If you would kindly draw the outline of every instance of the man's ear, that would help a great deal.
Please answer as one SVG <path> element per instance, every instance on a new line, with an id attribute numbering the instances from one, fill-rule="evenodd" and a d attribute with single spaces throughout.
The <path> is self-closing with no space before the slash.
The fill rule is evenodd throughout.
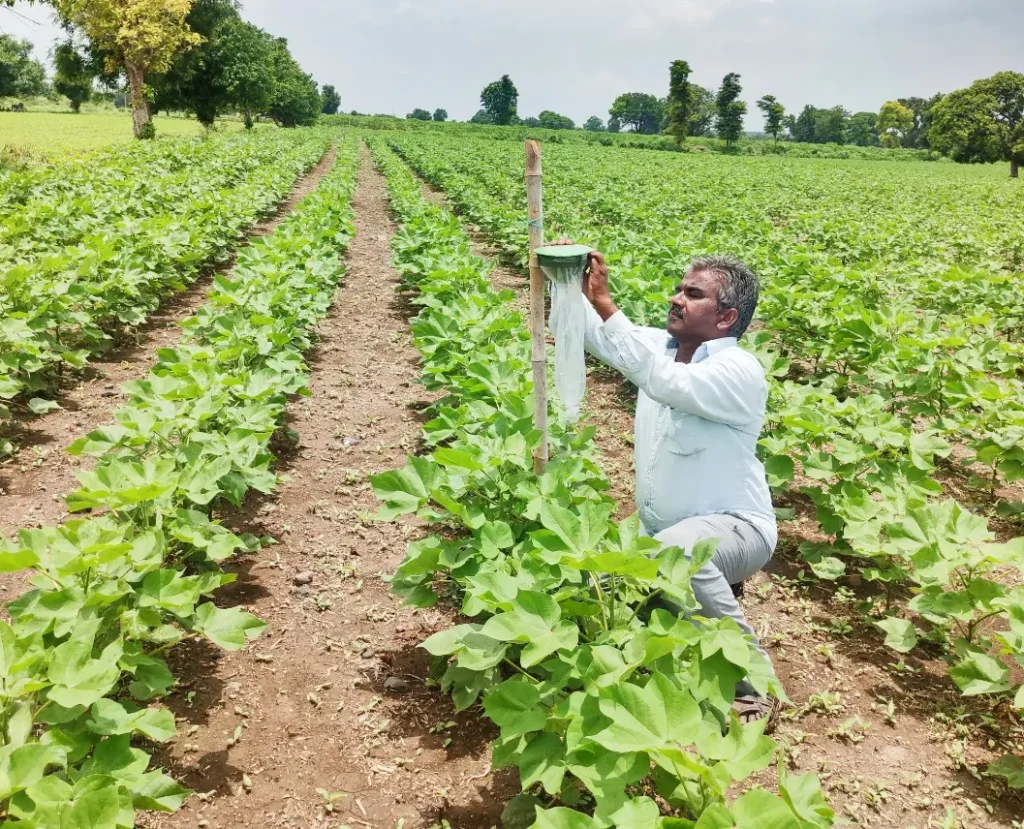
<path id="1" fill-rule="evenodd" d="M 737 309 L 733 308 L 728 308 L 721 316 L 716 326 L 721 330 L 728 331 L 735 325 L 738 320 L 739 314 Z"/>

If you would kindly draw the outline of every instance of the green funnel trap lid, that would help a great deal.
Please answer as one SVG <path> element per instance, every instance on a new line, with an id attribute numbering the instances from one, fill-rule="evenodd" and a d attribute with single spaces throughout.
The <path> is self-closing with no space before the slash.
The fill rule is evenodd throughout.
<path id="1" fill-rule="evenodd" d="M 578 267 L 581 272 L 587 263 L 588 256 L 594 250 L 586 245 L 574 244 L 572 245 L 551 245 L 540 247 L 535 250 L 540 267 Z"/>

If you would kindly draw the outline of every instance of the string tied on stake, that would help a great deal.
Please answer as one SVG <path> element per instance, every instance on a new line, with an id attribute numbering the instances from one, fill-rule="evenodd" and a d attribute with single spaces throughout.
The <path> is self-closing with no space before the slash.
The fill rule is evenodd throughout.
<path id="1" fill-rule="evenodd" d="M 527 221 L 527 226 L 531 228 L 542 229 L 543 227 L 543 216 L 538 217 Z"/>
<path id="2" fill-rule="evenodd" d="M 549 321 L 555 340 L 555 387 L 564 409 L 565 421 L 571 424 L 576 423 L 580 415 L 580 407 L 586 391 L 586 376 L 584 342 L 587 319 L 587 306 L 582 291 L 582 278 L 592 249 L 582 245 L 552 245 L 539 248 L 535 251 L 539 266 L 550 281 L 551 309 Z"/>

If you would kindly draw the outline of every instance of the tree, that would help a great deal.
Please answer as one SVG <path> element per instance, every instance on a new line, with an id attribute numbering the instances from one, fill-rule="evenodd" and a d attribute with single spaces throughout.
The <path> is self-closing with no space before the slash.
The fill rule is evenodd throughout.
<path id="1" fill-rule="evenodd" d="M 891 148 L 898 148 L 902 146 L 905 139 L 914 126 L 915 118 L 913 111 L 897 101 L 888 101 L 881 107 L 876 124 L 882 145 Z"/>
<path id="2" fill-rule="evenodd" d="M 412 112 L 407 115 L 406 119 L 414 120 L 429 121 L 431 120 L 431 115 L 429 111 L 421 108 L 415 108 Z"/>
<path id="3" fill-rule="evenodd" d="M 575 124 L 573 120 L 568 117 L 546 109 L 539 114 L 538 119 L 540 127 L 547 129 L 558 130 L 570 130 L 575 129 Z"/>
<path id="4" fill-rule="evenodd" d="M 778 143 L 778 137 L 783 128 L 783 121 L 785 117 L 785 110 L 783 105 L 772 95 L 766 95 L 756 103 L 758 107 L 762 111 L 765 117 L 765 132 L 773 137 L 776 144 Z"/>
<path id="5" fill-rule="evenodd" d="M 305 126 L 314 123 L 322 108 L 322 101 L 318 86 L 310 74 L 304 73 L 287 48 L 287 41 L 281 37 L 273 40 L 272 63 L 274 70 L 274 80 L 273 93 L 268 113 L 280 126 L 288 127 Z"/>
<path id="6" fill-rule="evenodd" d="M 670 66 L 670 79 L 669 92 L 667 100 L 667 132 L 672 135 L 678 146 L 683 143 L 690 130 L 690 123 L 694 105 L 693 90 L 689 82 L 689 76 L 692 70 L 685 60 L 676 60 Z"/>
<path id="7" fill-rule="evenodd" d="M 447 110 L 442 108 L 439 108 L 434 111 L 432 118 L 434 122 L 446 122 L 449 116 Z"/>
<path id="8" fill-rule="evenodd" d="M 736 73 L 729 73 L 724 78 L 716 99 L 716 103 L 718 114 L 716 122 L 716 131 L 719 137 L 726 141 L 726 146 L 730 147 L 742 134 L 743 120 L 747 110 L 746 104 L 737 99 L 742 90 L 740 83 L 740 76 Z"/>
<path id="9" fill-rule="evenodd" d="M 222 37 L 232 27 L 242 22 L 234 0 L 195 0 L 185 20 L 190 30 L 201 38 L 201 42 L 192 48 L 175 55 L 166 71 L 160 74 L 151 74 L 147 79 L 147 86 L 151 91 L 154 111 L 175 109 L 192 112 L 204 126 L 211 128 L 219 115 L 233 108 L 224 78 L 225 65 L 237 58 L 223 48 Z"/>
<path id="10" fill-rule="evenodd" d="M 827 143 L 846 144 L 846 127 L 850 115 L 841 105 L 827 109 L 816 109 L 814 116 L 815 123 L 814 130 L 814 143 Z"/>
<path id="11" fill-rule="evenodd" d="M 469 122 L 473 124 L 492 124 L 494 123 L 489 113 L 484 109 L 479 109 L 472 117 Z"/>
<path id="12" fill-rule="evenodd" d="M 584 123 L 583 130 L 590 132 L 602 132 L 606 130 L 604 122 L 597 116 L 592 116 Z"/>
<path id="13" fill-rule="evenodd" d="M 481 94 L 481 104 L 490 117 L 492 123 L 499 125 L 509 125 L 517 115 L 518 92 L 511 78 L 506 73 L 499 80 L 486 85 Z"/>
<path id="14" fill-rule="evenodd" d="M 55 47 L 54 54 L 55 73 L 53 84 L 56 92 L 68 98 L 73 113 L 79 113 L 82 104 L 89 100 L 92 93 L 95 71 L 89 60 L 78 51 L 72 42 L 68 41 Z"/>
<path id="15" fill-rule="evenodd" d="M 539 117 L 529 116 L 521 120 L 520 124 L 528 128 L 535 129 L 541 127 L 541 123 Z"/>
<path id="16" fill-rule="evenodd" d="M 846 136 L 848 143 L 860 146 L 879 146 L 877 123 L 877 114 L 870 112 L 860 112 L 852 115 L 847 123 Z"/>
<path id="17" fill-rule="evenodd" d="M 333 115 L 338 113 L 341 103 L 341 97 L 334 85 L 325 85 L 321 91 L 322 109 L 323 114 Z"/>
<path id="18" fill-rule="evenodd" d="M 621 133 L 621 123 L 619 119 L 612 115 L 608 122 L 608 133 Z"/>
<path id="19" fill-rule="evenodd" d="M 816 143 L 816 137 L 817 109 L 811 105 L 806 105 L 801 112 L 788 126 L 791 136 L 794 141 L 805 143 Z"/>
<path id="20" fill-rule="evenodd" d="M 276 68 L 274 57 L 278 47 L 271 35 L 258 27 L 240 20 L 221 35 L 221 48 L 225 54 L 232 56 L 232 60 L 224 65 L 223 78 L 228 98 L 244 117 L 246 128 L 252 128 L 256 114 L 268 113 L 274 98 L 276 79 Z"/>
<path id="21" fill-rule="evenodd" d="M 11 97 L 26 98 L 41 95 L 46 91 L 46 83 L 45 70 L 41 63 L 32 57 L 33 47 L 31 41 L 18 39 L 11 35 L 0 33 L 0 97 Z"/>
<path id="22" fill-rule="evenodd" d="M 644 134 L 658 134 L 664 115 L 664 107 L 661 101 L 653 95 L 642 93 L 626 93 L 616 98 L 609 112 L 610 116 L 622 126 L 630 126 L 634 132 Z"/>
<path id="23" fill-rule="evenodd" d="M 935 104 L 931 113 L 931 124 L 928 135 L 932 147 L 947 154 L 959 163 L 988 163 L 1002 160 L 1010 162 L 1010 177 L 1018 178 L 1020 165 L 1024 160 L 1024 74 L 1006 71 L 997 73 L 990 78 L 977 81 L 968 88 L 951 93 Z"/>
<path id="24" fill-rule="evenodd" d="M 695 84 L 691 84 L 692 110 L 689 125 L 689 135 L 694 137 L 707 135 L 712 130 L 717 113 L 717 108 L 715 102 L 715 95 L 711 90 Z"/>
<path id="25" fill-rule="evenodd" d="M 51 0 L 62 20 L 82 31 L 94 45 L 105 53 L 108 71 L 124 69 L 129 81 L 134 134 L 136 138 L 152 138 L 154 133 L 145 91 L 146 73 L 165 73 L 176 53 L 197 44 L 201 38 L 189 28 L 186 20 L 194 0 Z"/>

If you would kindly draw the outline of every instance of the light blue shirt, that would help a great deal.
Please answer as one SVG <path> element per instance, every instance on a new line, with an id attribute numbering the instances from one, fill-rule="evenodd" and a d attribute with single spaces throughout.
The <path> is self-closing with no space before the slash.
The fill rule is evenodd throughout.
<path id="1" fill-rule="evenodd" d="M 700 345 L 690 364 L 676 362 L 677 342 L 663 329 L 636 326 L 620 311 L 604 322 L 590 306 L 585 341 L 587 351 L 621 373 L 640 389 L 635 419 L 636 504 L 643 526 L 652 535 L 693 516 L 729 513 L 750 521 L 773 547 L 777 541 L 776 521 L 763 466 L 755 454 L 765 415 L 769 387 L 758 359 L 739 347 L 736 338 L 720 338 Z"/>

